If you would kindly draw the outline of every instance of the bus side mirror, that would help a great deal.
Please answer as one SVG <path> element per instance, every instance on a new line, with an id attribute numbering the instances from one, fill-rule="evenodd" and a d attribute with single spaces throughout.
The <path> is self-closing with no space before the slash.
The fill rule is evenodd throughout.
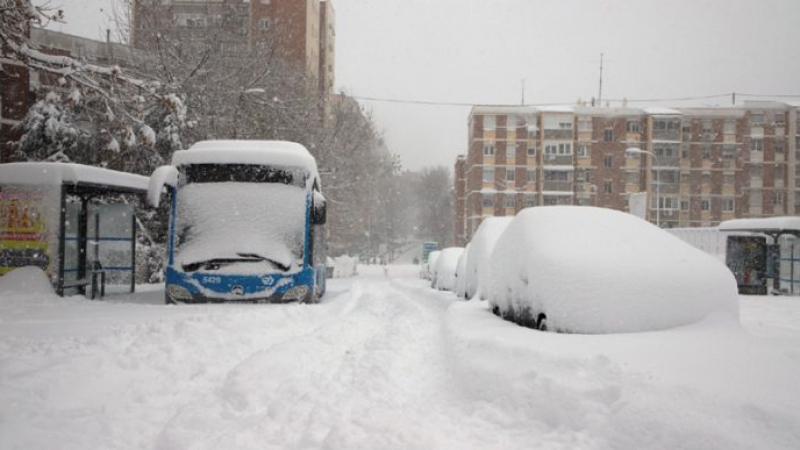
<path id="1" fill-rule="evenodd" d="M 315 202 L 312 208 L 311 219 L 312 224 L 317 225 L 322 225 L 326 223 L 327 219 L 327 208 L 326 204 L 323 200 L 322 202 Z"/>
<path id="2" fill-rule="evenodd" d="M 174 187 L 177 185 L 178 171 L 175 166 L 161 166 L 154 171 L 150 178 L 148 193 L 148 204 L 154 208 L 159 207 L 162 192 L 165 185 Z"/>

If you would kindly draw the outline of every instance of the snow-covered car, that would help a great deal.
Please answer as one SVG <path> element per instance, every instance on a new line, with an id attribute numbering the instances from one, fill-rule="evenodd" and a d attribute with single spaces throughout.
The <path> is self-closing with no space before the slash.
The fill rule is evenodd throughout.
<path id="1" fill-rule="evenodd" d="M 459 299 L 466 298 L 465 294 L 466 286 L 466 267 L 469 253 L 470 249 L 469 243 L 465 248 L 460 257 L 457 264 L 455 276 L 456 276 L 456 281 L 455 294 Z"/>
<path id="2" fill-rule="evenodd" d="M 436 260 L 431 286 L 438 290 L 455 291 L 456 277 L 456 271 L 459 259 L 464 251 L 464 247 L 450 247 L 442 250 L 441 253 Z"/>
<path id="3" fill-rule="evenodd" d="M 499 239 L 491 256 L 491 273 L 488 288 L 489 306 L 495 314 L 528 327 L 586 334 L 632 332 L 666 329 L 696 322 L 715 312 L 728 313 L 738 317 L 737 281 L 723 263 L 665 231 L 630 214 L 603 208 L 567 206 L 526 208 L 518 214 Z"/>
<path id="4" fill-rule="evenodd" d="M 489 217 L 484 219 L 474 234 L 470 242 L 470 252 L 466 267 L 465 276 L 465 296 L 470 299 L 477 295 L 479 299 L 486 299 L 485 292 L 485 286 L 488 280 L 489 274 L 489 259 L 496 243 L 500 236 L 512 221 L 513 217 Z"/>
<path id="5" fill-rule="evenodd" d="M 423 266 L 422 274 L 423 278 L 428 280 L 432 280 L 434 275 L 436 261 L 441 253 L 441 251 L 437 250 L 431 252 L 428 256 L 428 260 Z"/>

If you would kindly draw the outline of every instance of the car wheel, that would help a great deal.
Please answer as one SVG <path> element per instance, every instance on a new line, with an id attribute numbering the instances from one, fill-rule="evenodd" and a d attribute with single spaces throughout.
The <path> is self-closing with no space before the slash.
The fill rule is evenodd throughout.
<path id="1" fill-rule="evenodd" d="M 545 314 L 541 314 L 538 319 L 538 324 L 537 328 L 541 331 L 545 331 L 545 332 L 549 330 L 547 322 L 547 318 Z"/>
<path id="2" fill-rule="evenodd" d="M 492 307 L 492 313 L 497 316 L 500 317 L 500 310 L 499 306 L 496 305 Z"/>

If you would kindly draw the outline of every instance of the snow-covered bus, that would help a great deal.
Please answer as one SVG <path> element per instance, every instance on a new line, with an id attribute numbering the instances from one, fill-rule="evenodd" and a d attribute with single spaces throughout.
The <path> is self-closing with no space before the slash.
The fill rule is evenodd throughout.
<path id="1" fill-rule="evenodd" d="M 151 204 L 158 204 L 165 185 L 171 193 L 165 295 L 167 303 L 234 302 L 317 302 L 325 291 L 325 234 L 326 208 L 315 160 L 301 144 L 278 141 L 204 141 L 173 154 L 172 165 L 159 168 L 151 176 L 149 198 Z"/>

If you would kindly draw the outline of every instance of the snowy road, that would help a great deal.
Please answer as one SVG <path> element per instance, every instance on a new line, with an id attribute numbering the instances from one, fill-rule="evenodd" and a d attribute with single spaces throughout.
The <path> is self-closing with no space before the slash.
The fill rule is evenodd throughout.
<path id="1" fill-rule="evenodd" d="M 719 317 L 671 331 L 609 336 L 560 335 L 524 329 L 496 318 L 479 302 L 457 302 L 451 295 L 430 291 L 420 279 L 390 277 L 414 273 L 395 267 L 353 280 L 334 280 L 322 305 L 162 306 L 158 289 L 106 302 L 46 297 L 7 298 L 0 301 L 0 448 L 154 448 L 159 449 L 282 448 L 420 448 L 596 448 L 600 449 L 685 448 L 800 448 L 800 307 L 785 299 L 742 300 L 742 326 Z"/>

